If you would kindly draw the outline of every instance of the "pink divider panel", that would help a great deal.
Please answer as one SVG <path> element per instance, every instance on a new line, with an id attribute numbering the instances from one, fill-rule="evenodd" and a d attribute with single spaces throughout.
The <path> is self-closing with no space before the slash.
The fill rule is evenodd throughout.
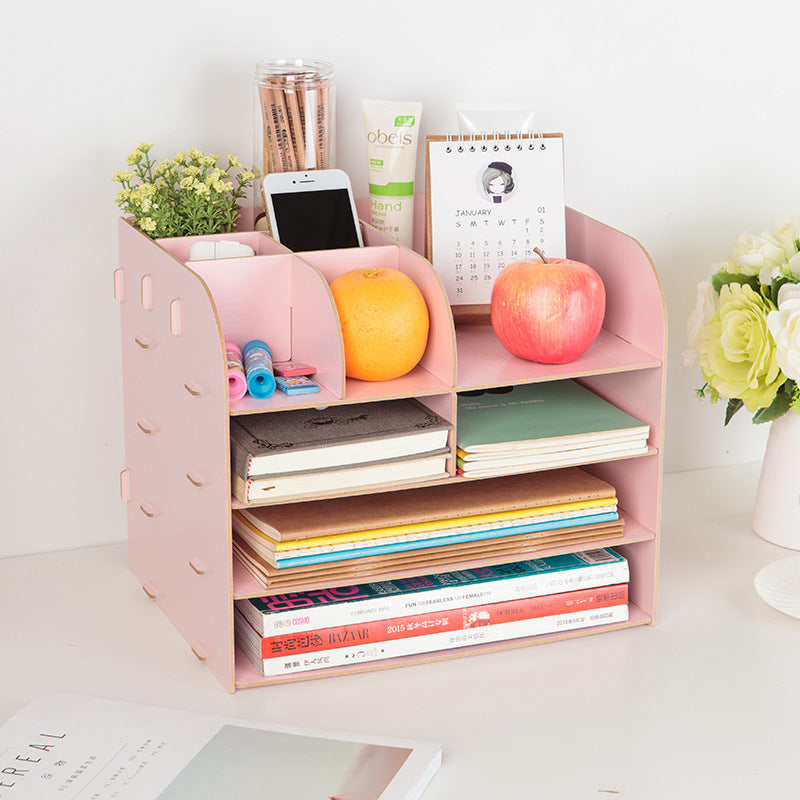
<path id="1" fill-rule="evenodd" d="M 427 261 L 412 251 L 392 245 L 310 252 L 297 255 L 318 269 L 329 283 L 345 272 L 359 268 L 376 267 L 393 268 L 409 276 L 422 292 L 428 307 L 430 322 L 428 345 L 419 365 L 447 387 L 453 387 L 455 380 L 455 337 L 451 313 L 440 280 Z"/>

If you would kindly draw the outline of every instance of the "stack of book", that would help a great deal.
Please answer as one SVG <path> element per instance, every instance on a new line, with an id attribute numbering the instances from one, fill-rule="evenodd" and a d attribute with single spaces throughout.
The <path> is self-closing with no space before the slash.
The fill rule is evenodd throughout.
<path id="1" fill-rule="evenodd" d="M 640 455 L 648 453 L 649 426 L 623 411 L 573 380 L 555 381 L 459 393 L 457 400 L 457 471 L 465 476 L 482 477 L 558 467 Z"/>
<path id="2" fill-rule="evenodd" d="M 567 545 L 579 547 L 584 543 L 621 536 L 624 531 L 613 486 L 577 467 L 523 474 L 476 482 L 458 481 L 382 493 L 237 509 L 233 514 L 233 549 L 240 561 L 267 590 L 282 591 L 329 587 L 344 582 L 426 574 L 435 568 L 456 569 L 523 559 L 533 550 Z"/>
<path id="3" fill-rule="evenodd" d="M 481 644 L 627 621 L 629 568 L 626 559 L 608 547 L 499 565 L 312 591 L 275 595 L 235 601 L 235 633 L 238 646 L 264 676 L 271 677 Z"/>
<path id="4" fill-rule="evenodd" d="M 287 410 L 238 416 L 231 419 L 232 491 L 237 500 L 244 504 L 336 492 L 383 484 L 437 479 L 447 477 L 448 437 L 452 424 L 416 400 L 403 398 L 394 400 Z"/>

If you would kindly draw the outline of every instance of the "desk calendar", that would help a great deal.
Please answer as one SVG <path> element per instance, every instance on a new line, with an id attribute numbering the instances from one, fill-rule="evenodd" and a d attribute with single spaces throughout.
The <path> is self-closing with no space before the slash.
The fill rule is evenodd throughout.
<path id="1" fill-rule="evenodd" d="M 442 279 L 451 307 L 485 306 L 490 302 L 492 286 L 498 273 L 510 262 L 536 256 L 533 248 L 539 248 L 549 257 L 565 257 L 564 155 L 562 134 L 497 134 L 475 137 L 427 136 L 426 189 L 426 255 Z"/>

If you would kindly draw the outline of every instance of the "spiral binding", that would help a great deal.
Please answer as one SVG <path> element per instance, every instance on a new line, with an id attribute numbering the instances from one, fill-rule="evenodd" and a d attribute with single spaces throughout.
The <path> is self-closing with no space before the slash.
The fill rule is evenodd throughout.
<path id="1" fill-rule="evenodd" d="M 520 152 L 526 149 L 530 151 L 547 149 L 546 137 L 544 132 L 521 132 L 504 131 L 489 134 L 465 133 L 446 134 L 446 143 L 445 152 L 450 153 L 455 152 L 459 153 L 480 151 L 486 153 L 490 151 L 497 153 L 502 151 L 509 152 L 515 149 Z M 476 147 L 479 142 L 481 147 Z"/>

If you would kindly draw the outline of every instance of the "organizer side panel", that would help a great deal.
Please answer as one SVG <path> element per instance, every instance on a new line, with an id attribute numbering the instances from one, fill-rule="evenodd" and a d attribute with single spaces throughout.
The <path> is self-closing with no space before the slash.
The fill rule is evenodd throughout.
<path id="1" fill-rule="evenodd" d="M 606 314 L 603 327 L 661 359 L 665 358 L 666 320 L 663 293 L 653 264 L 644 248 L 632 238 L 568 207 L 566 214 L 567 254 L 569 258 L 587 263 L 600 274 L 606 289 Z"/>
<path id="2" fill-rule="evenodd" d="M 140 232 L 121 221 L 120 242 L 122 340 L 129 549 L 130 569 L 203 661 L 229 690 L 233 687 L 231 540 L 229 510 L 230 487 L 227 418 L 227 383 L 220 331 L 213 304 L 201 280 Z"/>

